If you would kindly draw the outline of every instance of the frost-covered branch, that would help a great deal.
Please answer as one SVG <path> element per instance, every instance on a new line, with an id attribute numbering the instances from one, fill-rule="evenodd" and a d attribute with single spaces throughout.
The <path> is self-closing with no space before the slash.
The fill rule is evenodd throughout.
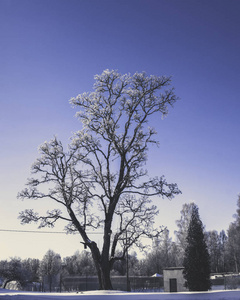
<path id="1" fill-rule="evenodd" d="M 75 224 L 78 217 L 78 225 L 85 231 L 87 227 L 96 228 L 100 226 L 99 218 L 90 213 L 91 203 L 92 200 L 88 190 L 92 187 L 92 182 L 85 180 L 86 178 L 80 170 L 78 170 L 79 159 L 82 158 L 74 149 L 69 150 L 69 152 L 64 152 L 61 142 L 54 138 L 50 142 L 46 142 L 39 148 L 40 150 L 41 157 L 36 160 L 32 167 L 32 174 L 39 177 L 37 178 L 30 178 L 25 189 L 18 194 L 18 198 L 23 199 L 33 199 L 37 200 L 46 199 L 51 199 L 65 208 L 65 211 L 73 213 L 73 209 L 75 212 Z M 25 212 L 21 212 L 19 217 L 22 223 L 41 222 L 39 227 L 54 226 L 57 220 L 61 219 L 72 223 L 76 227 L 72 219 L 63 217 L 60 210 L 48 211 L 45 216 L 40 216 L 31 210 L 26 210 Z M 49 185 L 48 189 L 43 188 L 41 192 L 41 188 L 47 184 Z"/>
<path id="2" fill-rule="evenodd" d="M 71 221 L 70 218 L 66 218 L 61 215 L 62 213 L 60 210 L 56 209 L 55 209 L 51 211 L 47 211 L 46 215 L 44 216 L 39 216 L 39 214 L 35 212 L 31 209 L 27 209 L 24 211 L 20 212 L 19 216 L 19 220 L 20 218 L 22 224 L 29 224 L 33 222 L 36 223 L 40 223 L 38 227 L 38 228 L 49 227 L 54 227 L 55 224 L 59 219 L 70 222 Z"/>

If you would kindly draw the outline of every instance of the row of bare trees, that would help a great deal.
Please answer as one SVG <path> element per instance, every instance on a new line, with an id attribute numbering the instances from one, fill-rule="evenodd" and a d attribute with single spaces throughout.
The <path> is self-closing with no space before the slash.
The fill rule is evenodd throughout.
<path id="1" fill-rule="evenodd" d="M 13 280 L 18 281 L 21 283 L 28 281 L 32 282 L 39 281 L 40 267 L 40 261 L 37 259 L 28 259 L 22 260 L 19 258 L 14 257 L 9 260 L 1 260 L 0 263 L 0 277 L 1 279 L 2 287 L 6 287 L 6 285 L 8 282 Z"/>
<path id="2" fill-rule="evenodd" d="M 165 267 L 183 266 L 184 253 L 187 245 L 187 234 L 192 210 L 194 203 L 189 204 L 184 204 L 181 213 L 181 217 L 176 222 L 178 228 L 175 232 L 176 240 L 174 241 L 169 236 L 169 231 L 165 230 L 160 239 L 155 240 L 155 243 L 152 251 L 147 256 L 145 261 L 143 261 L 142 268 L 143 273 L 149 275 L 154 272 L 161 273 Z M 235 215 L 235 221 L 230 224 L 228 229 L 226 232 L 223 230 L 219 232 L 215 230 L 209 231 L 204 230 L 205 239 L 210 257 L 211 271 L 213 273 L 221 273 L 230 272 L 239 273 L 240 267 L 240 197 L 239 195 L 237 205 L 237 211 Z"/>
<path id="3" fill-rule="evenodd" d="M 6 287 L 8 282 L 13 281 L 17 281 L 23 286 L 28 283 L 37 282 L 42 283 L 47 282 L 48 288 L 52 292 L 52 287 L 56 280 L 56 276 L 58 279 L 57 285 L 61 284 L 60 283 L 60 277 L 71 275 L 85 276 L 88 275 L 96 275 L 96 272 L 92 258 L 90 253 L 86 251 L 82 251 L 80 254 L 78 251 L 72 256 L 61 259 L 60 254 L 56 253 L 52 250 L 48 250 L 44 256 L 42 260 L 29 258 L 23 260 L 17 257 L 11 258 L 8 260 L 4 260 L 0 261 L 0 277 L 2 281 L 2 287 Z"/>

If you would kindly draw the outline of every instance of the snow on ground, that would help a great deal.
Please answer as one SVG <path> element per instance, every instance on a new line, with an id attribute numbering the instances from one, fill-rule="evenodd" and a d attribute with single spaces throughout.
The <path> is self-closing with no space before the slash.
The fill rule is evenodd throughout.
<path id="1" fill-rule="evenodd" d="M 42 293 L 24 292 L 0 289 L 0 300 L 4 299 L 15 300 L 55 300 L 53 299 L 62 300 L 121 300 L 124 298 L 123 300 L 240 300 L 240 290 L 236 290 L 201 292 L 195 292 L 173 293 L 131 293 L 116 291 L 91 291 L 75 293 Z"/>

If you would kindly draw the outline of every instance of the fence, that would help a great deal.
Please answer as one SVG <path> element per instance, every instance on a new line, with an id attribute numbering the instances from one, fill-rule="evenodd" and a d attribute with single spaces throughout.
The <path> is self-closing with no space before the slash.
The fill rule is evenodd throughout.
<path id="1" fill-rule="evenodd" d="M 62 279 L 62 290 L 71 291 L 76 291 L 97 290 L 98 288 L 98 278 L 95 276 L 88 277 L 80 276 L 68 276 Z M 153 277 L 143 276 L 139 277 L 131 276 L 129 278 L 131 291 L 163 291 L 163 278 L 159 277 Z M 127 280 L 125 276 L 112 276 L 111 279 L 114 290 L 127 290 Z"/>
<path id="2" fill-rule="evenodd" d="M 215 288 L 213 289 L 218 289 L 218 287 L 221 287 L 221 289 L 235 289 L 240 288 L 240 276 L 239 274 L 235 274 L 228 273 L 224 274 L 218 274 L 214 276 L 215 278 L 211 280 L 212 284 L 212 286 Z"/>

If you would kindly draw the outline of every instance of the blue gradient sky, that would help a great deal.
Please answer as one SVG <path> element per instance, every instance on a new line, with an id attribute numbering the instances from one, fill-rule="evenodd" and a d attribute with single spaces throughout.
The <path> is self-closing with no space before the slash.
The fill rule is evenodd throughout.
<path id="1" fill-rule="evenodd" d="M 21 226 L 17 217 L 20 210 L 32 207 L 47 209 L 50 204 L 16 200 L 16 195 L 23 188 L 30 173 L 30 167 L 37 156 L 38 145 L 56 135 L 65 142 L 72 133 L 82 126 L 74 117 L 75 111 L 68 102 L 70 98 L 85 91 L 90 91 L 94 82 L 93 75 L 101 73 L 105 69 L 117 69 L 122 73 L 141 71 L 156 75 L 172 75 L 176 93 L 181 99 L 170 112 L 168 117 L 163 121 L 158 117 L 153 120 L 161 146 L 150 150 L 148 166 L 150 175 L 165 175 L 169 182 L 177 182 L 183 194 L 171 201 L 155 199 L 159 203 L 160 213 L 156 223 L 168 226 L 172 234 L 176 228 L 175 221 L 179 216 L 183 204 L 193 201 L 199 206 L 201 218 L 207 230 L 226 230 L 236 210 L 237 195 L 240 191 L 240 122 L 239 118 L 240 106 L 240 88 L 239 81 L 240 59 L 240 2 L 236 0 L 118 0 L 0 0 L 0 144 L 0 186 L 1 190 L 0 203 L 0 229 L 14 229 L 35 230 L 36 226 Z M 42 257 L 49 248 L 65 256 L 73 254 L 76 249 L 81 249 L 79 236 L 69 237 L 55 235 L 25 234 L 0 232 L 1 249 L 0 260 L 10 256 L 33 257 Z"/>

